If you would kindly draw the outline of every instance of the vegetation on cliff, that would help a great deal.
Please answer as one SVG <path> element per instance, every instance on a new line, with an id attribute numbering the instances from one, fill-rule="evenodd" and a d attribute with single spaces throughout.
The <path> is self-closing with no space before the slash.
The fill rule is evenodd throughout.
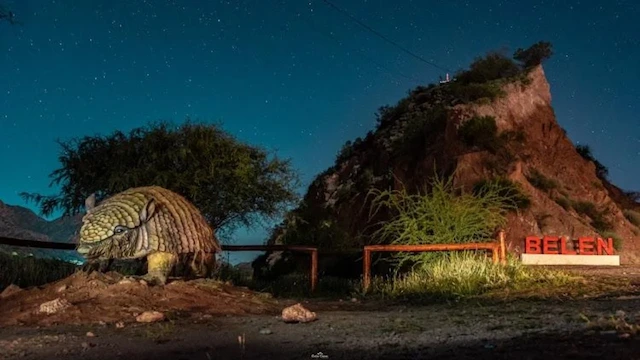
<path id="1" fill-rule="evenodd" d="M 378 229 L 371 224 L 363 230 L 361 224 L 371 206 L 369 194 L 371 190 L 383 192 L 394 188 L 396 174 L 400 171 L 425 181 L 411 181 L 406 185 L 408 193 L 424 190 L 427 195 L 430 190 L 425 184 L 433 175 L 447 177 L 451 175 L 451 164 L 444 154 L 444 139 L 451 117 L 451 111 L 454 106 L 467 103 L 487 103 L 505 95 L 503 88 L 505 84 L 516 83 L 526 86 L 529 81 L 527 76 L 533 64 L 538 64 L 551 55 L 551 44 L 541 41 L 527 50 L 518 49 L 514 60 L 498 52 L 491 52 L 483 57 L 476 58 L 469 68 L 456 74 L 452 82 L 416 88 L 394 106 L 381 106 L 376 113 L 377 124 L 375 131 L 370 131 L 365 138 L 346 142 L 337 155 L 335 165 L 316 177 L 299 206 L 288 214 L 284 221 L 274 229 L 269 242 L 291 244 L 311 244 L 322 248 L 343 249 L 358 247 L 372 241 L 371 236 Z M 457 130 L 460 154 L 473 149 L 488 150 L 498 156 L 497 169 L 503 168 L 512 160 L 509 151 L 503 151 L 505 143 L 523 140 L 520 132 L 499 133 L 494 118 L 486 116 L 473 118 L 467 121 Z M 435 163 L 440 170 L 434 174 L 416 172 L 424 162 Z M 358 216 L 342 216 L 345 205 L 358 208 Z M 386 210 L 380 212 L 372 220 L 374 224 L 388 219 L 390 212 Z M 447 154 L 449 158 L 457 154 Z"/>

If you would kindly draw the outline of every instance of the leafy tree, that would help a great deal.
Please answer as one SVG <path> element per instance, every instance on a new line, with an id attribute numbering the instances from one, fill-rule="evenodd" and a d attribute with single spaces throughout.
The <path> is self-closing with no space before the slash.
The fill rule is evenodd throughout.
<path id="1" fill-rule="evenodd" d="M 215 125 L 193 123 L 188 119 L 184 124 L 177 126 L 161 122 L 134 129 L 128 135 L 118 130 L 108 136 L 83 137 L 65 142 L 57 141 L 62 148 L 59 160 L 62 166 L 50 174 L 51 184 L 61 184 L 61 194 L 53 196 L 24 193 L 19 194 L 25 199 L 38 203 L 42 214 L 47 216 L 57 209 L 62 209 L 65 215 L 73 215 L 83 211 L 85 198 L 94 192 L 98 201 L 132 187 L 158 185 L 180 193 L 195 204 L 216 230 L 230 230 L 239 225 L 251 226 L 261 219 L 277 217 L 298 200 L 294 189 L 298 186 L 298 178 L 290 166 L 289 160 L 269 159 L 266 151 L 240 142 Z"/>
<path id="2" fill-rule="evenodd" d="M 515 51 L 514 55 L 514 59 L 522 63 L 527 68 L 539 65 L 545 60 L 551 57 L 553 53 L 552 48 L 552 44 L 548 42 L 539 41 L 526 49 L 519 48 Z"/>

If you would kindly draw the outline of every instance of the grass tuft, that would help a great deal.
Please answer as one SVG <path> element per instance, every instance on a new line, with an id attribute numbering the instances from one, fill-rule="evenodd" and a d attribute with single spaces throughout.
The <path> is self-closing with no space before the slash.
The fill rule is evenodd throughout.
<path id="1" fill-rule="evenodd" d="M 435 177 L 431 184 L 431 190 L 415 194 L 409 194 L 406 189 L 381 191 L 375 188 L 369 192 L 373 197 L 370 216 L 374 216 L 384 207 L 393 214 L 390 220 L 379 223 L 379 227 L 372 235 L 372 240 L 377 243 L 408 245 L 465 243 L 494 241 L 496 229 L 506 224 L 506 215 L 508 211 L 519 208 L 511 193 L 498 182 L 493 182 L 478 192 L 458 194 L 452 184 L 452 177 L 447 180 Z M 407 253 L 402 252 L 394 254 L 391 260 L 397 262 L 397 270 L 406 264 L 414 264 L 419 265 L 430 261 L 441 254 L 427 252 L 417 253 Z"/>
<path id="2" fill-rule="evenodd" d="M 511 256 L 506 265 L 494 264 L 488 257 L 481 254 L 470 252 L 451 252 L 419 267 L 408 273 L 394 278 L 390 281 L 376 281 L 372 287 L 372 292 L 387 298 L 410 300 L 456 300 L 475 297 L 497 291 L 511 290 L 516 291 L 529 290 L 533 288 L 560 288 L 576 282 L 576 278 L 564 272 L 525 266 Z"/>
<path id="3" fill-rule="evenodd" d="M 554 179 L 548 177 L 543 174 L 536 169 L 534 169 L 526 176 L 531 185 L 543 191 L 548 192 L 559 187 L 558 182 Z"/>

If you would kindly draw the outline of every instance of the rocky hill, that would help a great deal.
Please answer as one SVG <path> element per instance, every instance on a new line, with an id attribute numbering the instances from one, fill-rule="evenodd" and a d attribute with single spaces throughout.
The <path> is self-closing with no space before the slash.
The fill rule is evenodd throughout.
<path id="1" fill-rule="evenodd" d="M 486 180 L 501 179 L 514 184 L 522 193 L 524 206 L 508 215 L 506 231 L 509 252 L 520 254 L 526 235 L 560 235 L 575 239 L 581 236 L 612 236 L 623 263 L 637 263 L 640 259 L 637 255 L 640 238 L 640 216 L 636 193 L 625 192 L 608 181 L 602 164 L 592 158 L 587 148 L 574 146 L 554 115 L 550 87 L 541 64 L 519 67 L 510 59 L 494 53 L 476 60 L 467 71 L 460 73 L 452 82 L 415 88 L 394 106 L 382 106 L 378 113 L 378 126 L 363 139 L 347 142 L 338 155 L 335 164 L 317 177 L 310 186 L 299 207 L 289 213 L 284 222 L 274 229 L 268 244 L 307 244 L 330 250 L 358 248 L 371 242 L 370 236 L 375 223 L 389 217 L 383 213 L 373 219 L 369 218 L 370 203 L 367 194 L 370 189 L 399 189 L 403 185 L 413 194 L 434 176 L 434 169 L 440 176 L 452 176 L 455 188 L 471 189 Z M 254 266 L 260 270 L 278 263 L 280 253 L 271 253 L 255 261 Z"/>
<path id="2" fill-rule="evenodd" d="M 20 206 L 8 205 L 0 201 L 0 236 L 28 240 L 55 242 L 72 243 L 77 231 L 80 227 L 81 223 L 82 213 L 73 217 L 63 217 L 50 221 L 45 220 L 30 210 Z M 26 248 L 20 247 L 13 247 L 0 245 L 0 250 L 7 252 L 16 252 L 22 254 L 33 254 L 33 256 L 62 258 L 73 260 L 81 259 L 78 254 L 68 251 L 64 251 Z"/>

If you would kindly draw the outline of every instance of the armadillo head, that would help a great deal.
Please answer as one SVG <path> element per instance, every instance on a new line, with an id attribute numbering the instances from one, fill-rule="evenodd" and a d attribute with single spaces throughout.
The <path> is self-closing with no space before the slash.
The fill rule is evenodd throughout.
<path id="1" fill-rule="evenodd" d="M 129 259 L 143 257 L 149 253 L 147 237 L 145 226 L 148 221 L 154 216 L 156 208 L 156 201 L 141 194 L 125 194 L 121 193 L 107 199 L 98 206 L 95 206 L 95 198 L 89 197 L 85 203 L 87 212 L 83 218 L 77 250 L 82 255 L 89 260 L 116 259 Z"/>

